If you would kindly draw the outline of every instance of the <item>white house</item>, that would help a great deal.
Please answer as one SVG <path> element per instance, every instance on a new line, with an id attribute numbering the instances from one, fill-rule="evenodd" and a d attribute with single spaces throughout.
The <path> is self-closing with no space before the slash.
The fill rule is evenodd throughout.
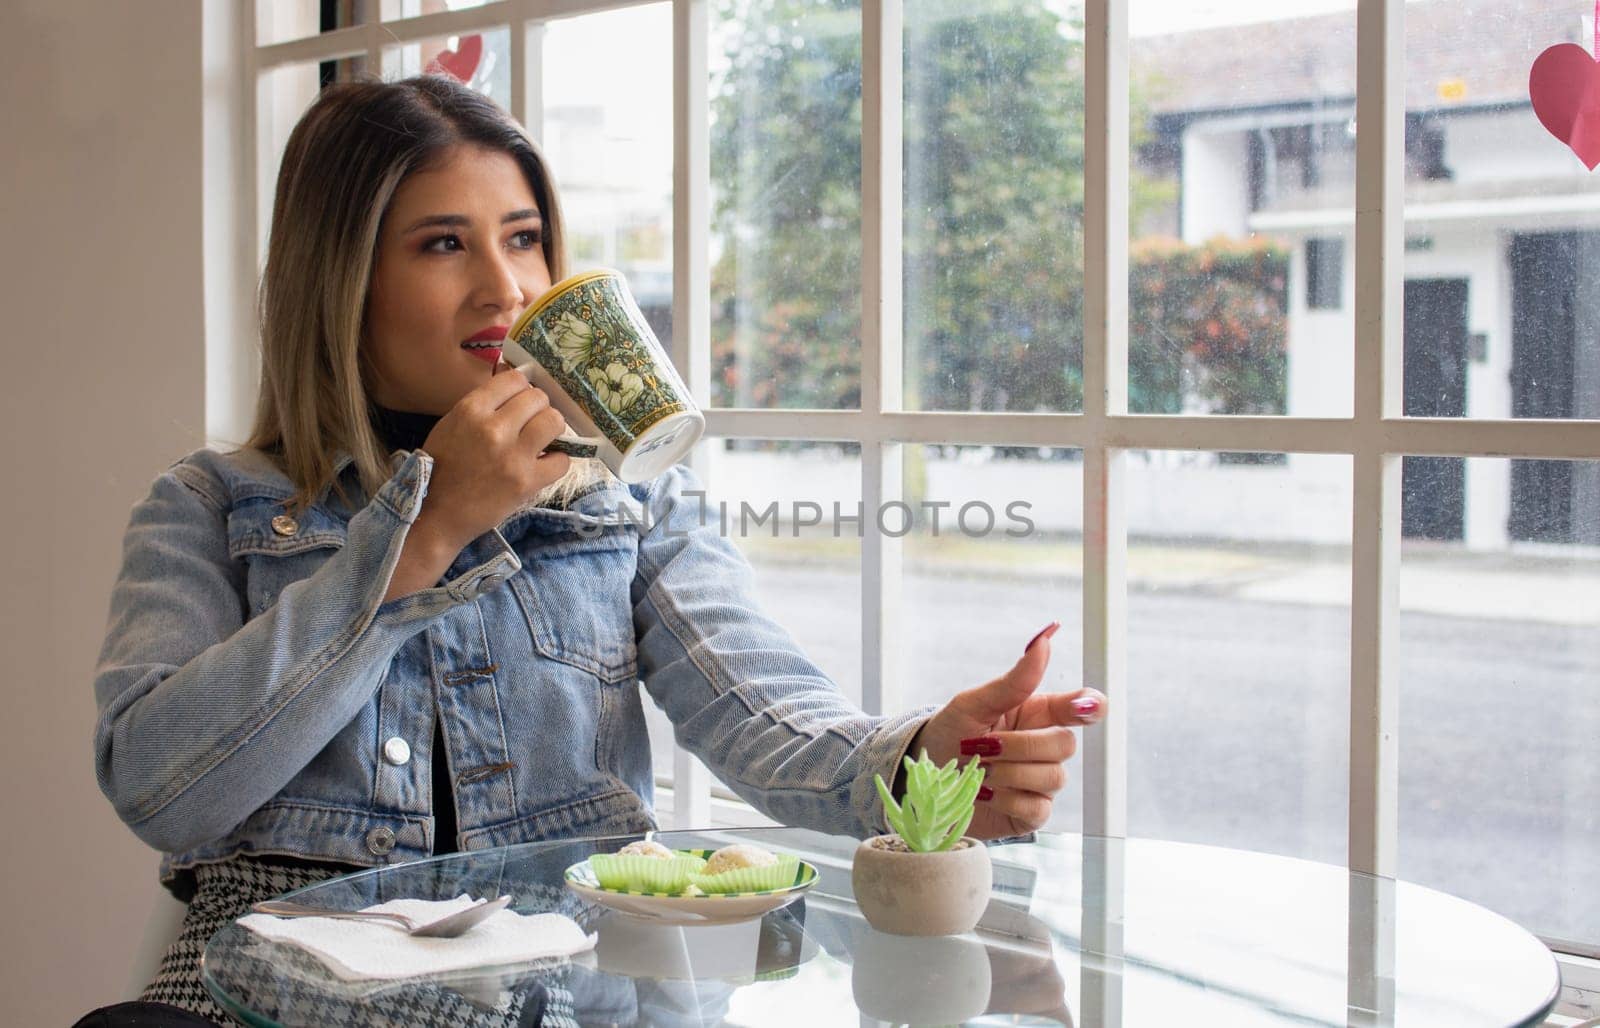
<path id="1" fill-rule="evenodd" d="M 1528 97 L 1528 73 L 1535 58 L 1549 44 L 1593 40 L 1593 26 L 1572 4 L 1558 0 L 1431 0 L 1406 5 L 1406 168 L 1405 413 L 1424 416 L 1569 418 L 1600 416 L 1600 299 L 1587 286 L 1600 268 L 1600 181 L 1538 123 Z M 1150 101 L 1152 137 L 1139 156 L 1143 169 L 1178 181 L 1177 208 L 1145 228 L 1199 243 L 1215 236 L 1273 238 L 1291 251 L 1287 413 L 1300 416 L 1349 416 L 1352 400 L 1355 120 L 1355 12 L 1146 37 L 1134 42 L 1133 78 Z M 1411 458 L 1405 469 L 1406 534 L 1498 549 L 1513 541 L 1600 543 L 1600 523 L 1572 513 L 1595 509 L 1600 497 L 1600 467 L 1556 462 Z"/>

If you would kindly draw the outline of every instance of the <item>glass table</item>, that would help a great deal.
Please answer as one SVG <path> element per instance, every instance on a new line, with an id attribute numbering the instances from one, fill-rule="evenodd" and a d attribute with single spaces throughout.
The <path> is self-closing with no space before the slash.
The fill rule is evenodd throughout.
<path id="1" fill-rule="evenodd" d="M 849 867 L 856 840 L 781 828 L 655 833 L 671 848 L 714 848 L 741 841 L 801 855 L 819 868 L 819 881 L 802 899 L 753 921 L 721 926 L 672 927 L 590 905 L 562 885 L 564 869 L 594 853 L 614 851 L 635 837 L 535 843 L 443 857 L 352 874 L 289 894 L 306 903 L 352 910 L 398 898 L 512 895 L 517 912 L 563 911 L 599 937 L 594 950 L 571 962 L 484 970 L 405 982 L 342 983 L 306 953 L 231 924 L 212 937 L 203 956 L 203 981 L 218 1003 L 249 1025 L 685 1025 L 1060 1024 L 1110 1028 L 1151 1025 L 1504 1026 L 1537 1025 L 1553 1007 L 1560 984 L 1554 957 L 1533 935 L 1488 910 L 1430 889 L 1302 860 L 1188 844 L 1043 834 L 1035 842 L 991 847 L 995 889 L 977 932 L 959 937 L 916 939 L 880 934 L 869 927 L 853 903 Z"/>

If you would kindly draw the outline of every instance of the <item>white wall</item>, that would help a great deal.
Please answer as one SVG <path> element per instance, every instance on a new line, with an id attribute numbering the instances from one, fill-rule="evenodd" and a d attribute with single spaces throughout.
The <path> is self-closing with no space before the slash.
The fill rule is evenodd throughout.
<path id="1" fill-rule="evenodd" d="M 67 1025 L 90 1008 L 120 999 L 135 939 L 154 895 L 156 857 L 119 822 L 95 785 L 91 741 L 95 713 L 91 682 L 127 514 L 155 475 L 202 440 L 205 414 L 203 344 L 201 6 L 185 0 L 108 4 L 85 0 L 11 0 L 0 8 L 0 35 L 8 46 L 3 68 L 4 199 L 0 203 L 0 294 L 6 314 L 6 361 L 0 391 L 8 431 L 3 476 L 5 689 L 9 697 L 6 742 L 1 750 L 6 928 L 0 930 L 0 989 L 8 1025 Z"/>
<path id="2" fill-rule="evenodd" d="M 1287 414 L 1298 417 L 1347 418 L 1353 416 L 1354 392 L 1354 240 L 1348 232 L 1329 230 L 1319 236 L 1344 239 L 1341 304 L 1338 308 L 1311 310 L 1307 305 L 1306 239 L 1298 235 L 1280 236 L 1276 241 L 1291 252 L 1288 286 Z"/>
<path id="3" fill-rule="evenodd" d="M 1198 244 L 1218 235 L 1241 237 L 1246 236 L 1249 211 L 1248 180 L 1248 137 L 1245 132 L 1208 130 L 1202 126 L 1192 126 L 1185 130 L 1182 143 L 1181 202 L 1182 238 L 1187 243 Z"/>
<path id="4" fill-rule="evenodd" d="M 1525 107 L 1508 112 L 1486 112 L 1470 115 L 1456 115 L 1444 119 L 1444 164 L 1451 168 L 1457 183 L 1542 180 L 1566 177 L 1571 179 L 1571 187 L 1563 192 L 1591 191 L 1594 187 L 1592 177 L 1571 150 L 1549 133 Z"/>

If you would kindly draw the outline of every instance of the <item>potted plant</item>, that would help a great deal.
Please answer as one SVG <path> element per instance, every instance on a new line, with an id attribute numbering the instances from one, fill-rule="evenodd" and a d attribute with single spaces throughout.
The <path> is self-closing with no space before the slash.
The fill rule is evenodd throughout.
<path id="1" fill-rule="evenodd" d="M 930 936 L 966 933 L 975 927 L 988 903 L 993 873 L 985 845 L 963 835 L 974 814 L 973 804 L 985 775 L 976 757 L 961 769 L 954 758 L 942 767 L 932 763 L 925 750 L 917 761 L 905 757 L 906 785 L 904 800 L 897 803 L 881 776 L 874 776 L 892 833 L 867 839 L 856 850 L 851 872 L 856 904 L 874 929 L 898 935 Z"/>

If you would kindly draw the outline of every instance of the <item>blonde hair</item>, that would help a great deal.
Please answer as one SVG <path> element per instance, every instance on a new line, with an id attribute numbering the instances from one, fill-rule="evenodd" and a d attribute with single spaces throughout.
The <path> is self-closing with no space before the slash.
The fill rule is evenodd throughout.
<path id="1" fill-rule="evenodd" d="M 563 223 L 555 182 L 540 151 L 521 126 L 489 99 L 444 75 L 428 75 L 394 82 L 358 81 L 327 86 L 294 127 L 287 143 L 276 185 L 267 259 L 259 300 L 262 370 L 254 423 L 244 446 L 267 453 L 296 487 L 290 510 L 301 511 L 329 487 L 350 503 L 338 476 L 340 452 L 350 456 L 365 496 L 372 497 L 391 474 L 388 452 L 373 426 L 367 382 L 371 370 L 362 343 L 371 278 L 381 226 L 398 186 L 410 175 L 433 165 L 451 148 L 465 143 L 511 155 L 525 174 L 543 220 L 543 252 L 553 282 L 567 275 Z M 599 460 L 573 459 L 567 475 L 541 492 L 531 505 L 565 505 L 590 486 L 611 477 Z"/>

